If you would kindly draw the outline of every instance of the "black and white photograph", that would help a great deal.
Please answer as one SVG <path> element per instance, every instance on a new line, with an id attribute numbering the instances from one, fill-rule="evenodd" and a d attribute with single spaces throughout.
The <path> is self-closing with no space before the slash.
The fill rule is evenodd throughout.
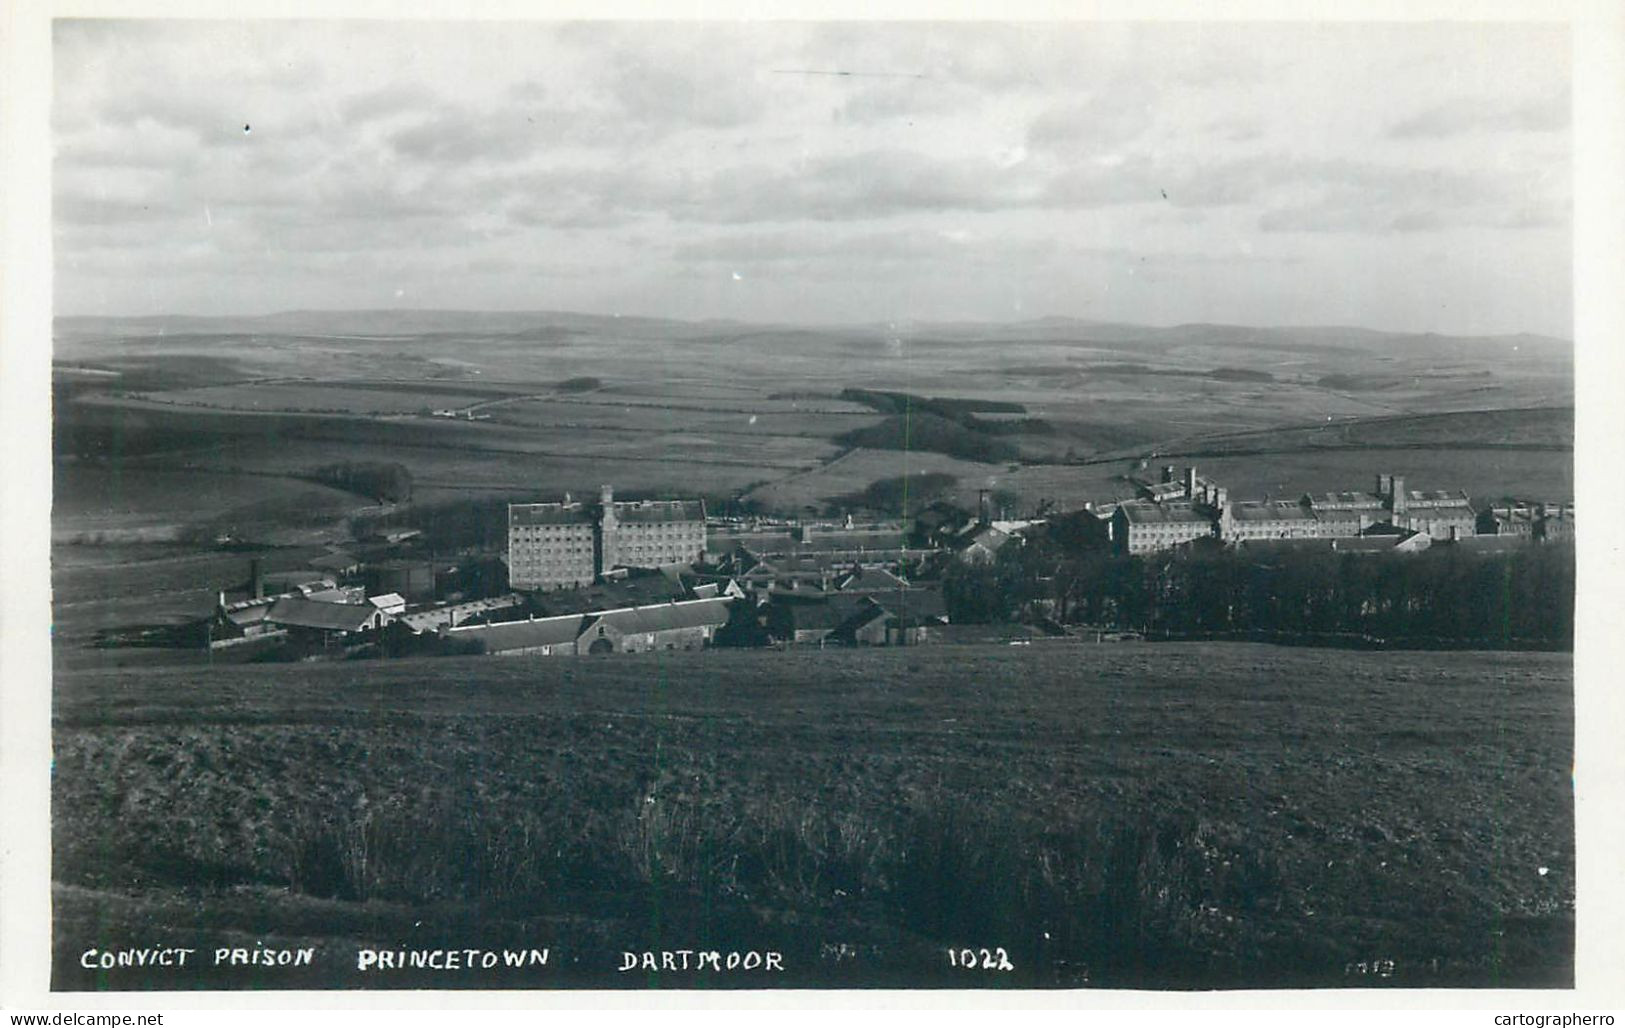
<path id="1" fill-rule="evenodd" d="M 516 990 L 1573 990 L 1584 907 L 1576 819 L 1576 543 L 1619 517 L 1575 501 L 1586 480 L 1617 476 L 1617 451 L 1577 463 L 1575 27 L 1526 17 L 1441 20 L 864 19 L 54 17 L 49 38 L 49 432 L 49 667 L 5 683 L 49 698 L 49 987 L 55 993 Z"/>

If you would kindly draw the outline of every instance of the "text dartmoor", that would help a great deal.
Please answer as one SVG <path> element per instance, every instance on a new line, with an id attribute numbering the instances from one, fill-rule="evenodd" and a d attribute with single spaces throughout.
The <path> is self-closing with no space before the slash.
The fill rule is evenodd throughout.
<path id="1" fill-rule="evenodd" d="M 636 970 L 651 971 L 723 971 L 747 970 L 784 971 L 781 953 L 774 951 L 732 951 L 725 953 L 717 951 L 680 949 L 665 951 L 622 952 L 619 971 L 624 973 Z"/>

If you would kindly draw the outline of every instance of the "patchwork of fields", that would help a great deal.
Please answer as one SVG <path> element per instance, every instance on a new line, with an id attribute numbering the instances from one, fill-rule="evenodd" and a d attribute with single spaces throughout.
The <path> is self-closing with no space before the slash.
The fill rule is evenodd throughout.
<path id="1" fill-rule="evenodd" d="M 289 492 L 269 476 L 295 477 L 340 460 L 396 462 L 410 469 L 425 503 L 465 496 L 539 497 L 593 489 L 607 480 L 628 491 L 737 496 L 785 513 L 825 508 L 881 479 L 927 470 L 954 474 L 961 501 L 985 487 L 1003 490 L 1029 509 L 1044 499 L 1070 506 L 1127 493 L 1122 477 L 1144 457 L 1197 460 L 1228 482 L 1234 495 L 1345 488 L 1389 469 L 1422 486 L 1464 488 L 1476 496 L 1572 494 L 1572 378 L 1566 354 L 1547 348 L 1426 339 L 1398 349 L 1336 341 L 1300 345 L 1268 331 L 1173 334 L 1171 342 L 1126 332 L 1072 335 L 1052 326 L 1028 338 L 988 325 L 982 338 L 956 330 L 789 330 L 560 318 L 557 326 L 499 333 L 403 332 L 375 338 L 323 333 L 73 337 L 65 341 L 57 410 L 59 454 L 79 462 L 116 461 L 140 506 L 111 515 L 136 527 L 216 520 L 236 508 L 225 481 L 255 481 L 270 495 Z M 888 415 L 842 393 L 856 386 L 1012 404 L 1019 414 L 989 414 L 986 449 L 1013 455 L 1005 462 L 966 460 L 911 443 L 905 420 L 890 451 L 850 452 L 840 440 L 886 423 Z M 137 472 L 183 472 L 228 477 L 165 495 L 161 474 L 142 484 Z M 60 537 L 107 529 L 70 503 L 55 526 Z"/>

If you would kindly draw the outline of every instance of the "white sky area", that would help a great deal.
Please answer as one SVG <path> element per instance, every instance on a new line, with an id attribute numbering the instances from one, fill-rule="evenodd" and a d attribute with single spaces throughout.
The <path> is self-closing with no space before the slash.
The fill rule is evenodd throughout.
<path id="1" fill-rule="evenodd" d="M 819 323 L 972 319 L 1004 321 L 1055 315 L 1146 323 L 1347 324 L 1411 331 L 1572 334 L 1571 96 L 1567 29 L 1523 24 L 1341 24 L 523 23 L 58 21 L 55 26 L 54 171 L 55 300 L 58 314 L 253 314 L 300 308 L 538 309 Z"/>

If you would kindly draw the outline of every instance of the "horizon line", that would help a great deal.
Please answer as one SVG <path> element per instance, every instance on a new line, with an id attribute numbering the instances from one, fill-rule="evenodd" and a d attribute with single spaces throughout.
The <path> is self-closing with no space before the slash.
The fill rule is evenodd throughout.
<path id="1" fill-rule="evenodd" d="M 1250 323 L 1219 321 L 1183 321 L 1166 323 L 1094 318 L 1062 314 L 1048 314 L 1003 320 L 986 318 L 912 318 L 900 320 L 831 321 L 754 319 L 717 316 L 691 317 L 554 308 L 508 307 L 295 307 L 259 313 L 220 313 L 200 314 L 186 312 L 95 314 L 52 313 L 52 321 L 72 319 L 86 320 L 227 319 L 258 320 L 295 315 L 426 314 L 482 315 L 487 314 L 572 316 L 611 320 L 620 318 L 694 325 L 712 323 L 830 329 L 872 328 L 905 325 L 973 325 L 1012 326 L 1050 322 L 1061 322 L 1167 330 L 1198 327 L 1231 328 L 1283 331 L 1326 330 L 1369 332 L 1377 334 L 1491 339 L 1533 337 L 1575 344 L 1574 336 L 1525 329 L 1490 332 L 1449 332 L 1432 329 L 1384 328 L 1348 323 Z"/>

